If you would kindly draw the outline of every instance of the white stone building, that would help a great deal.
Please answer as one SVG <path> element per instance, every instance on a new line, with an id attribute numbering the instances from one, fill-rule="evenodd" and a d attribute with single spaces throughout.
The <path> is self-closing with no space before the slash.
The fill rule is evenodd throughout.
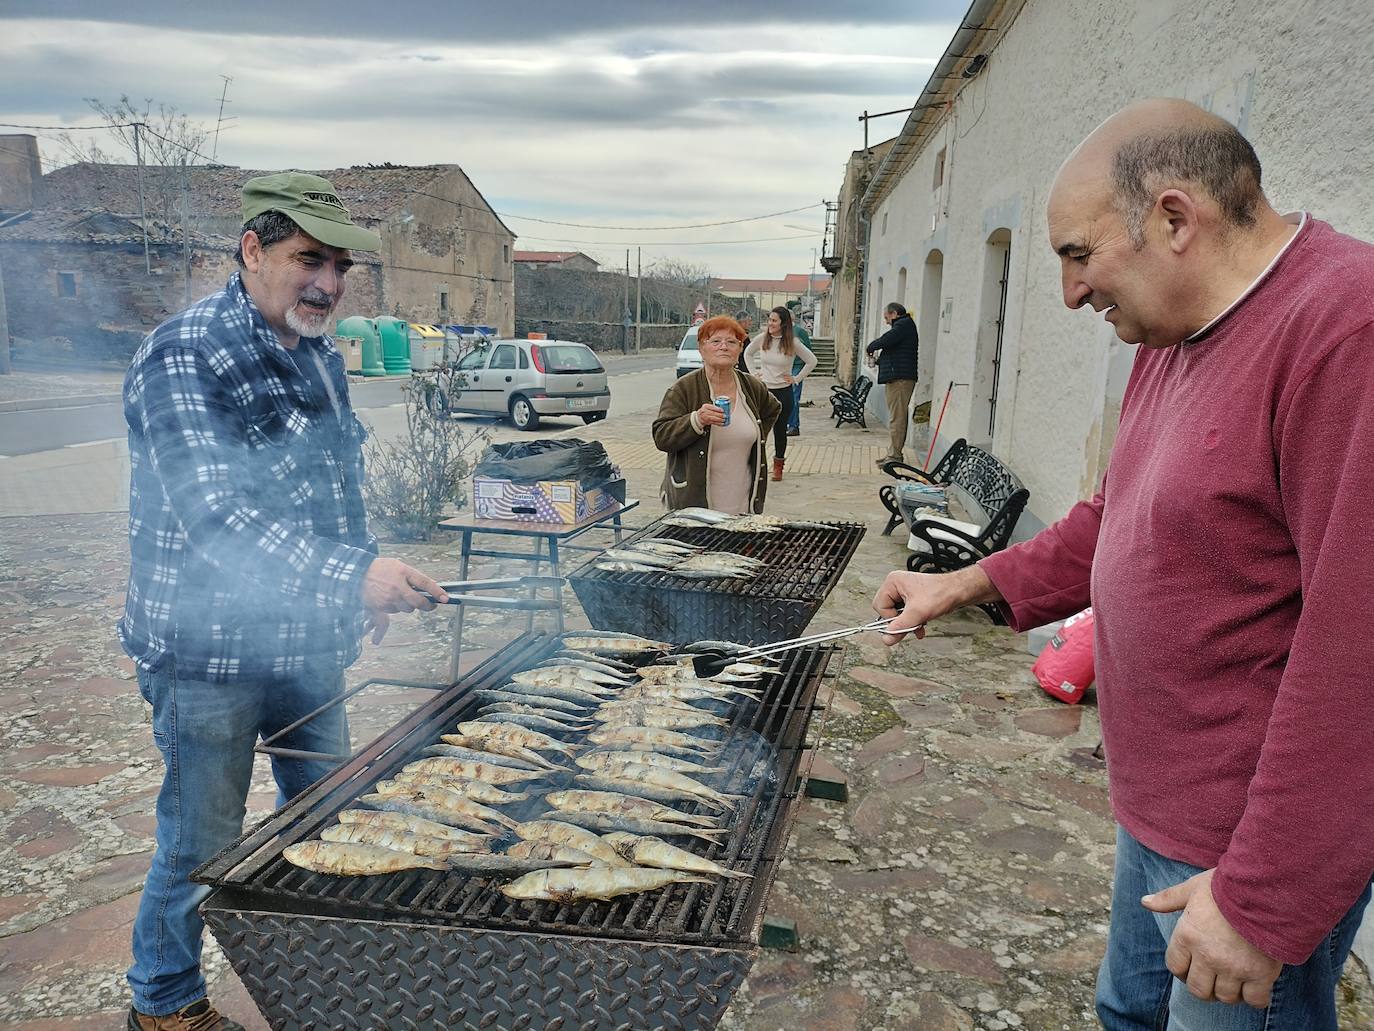
<path id="1" fill-rule="evenodd" d="M 867 233 L 862 339 L 880 334 L 882 305 L 895 299 L 914 310 L 921 337 L 921 377 L 915 401 L 932 400 L 934 420 L 950 382 L 954 384 L 934 455 L 960 436 L 989 447 L 1020 476 L 1032 494 L 1018 537 L 1056 519 L 1095 489 L 1106 466 L 1133 353 L 1097 315 L 1063 307 L 1058 259 L 1049 248 L 1045 224 L 1047 192 L 1060 161 L 1100 121 L 1132 100 L 1162 95 L 1186 97 L 1233 121 L 1253 143 L 1263 164 L 1265 193 L 1279 211 L 1305 209 L 1345 232 L 1374 241 L 1374 57 L 1374 5 L 1365 0 L 1327 0 L 1275 4 L 1225 0 L 1204 4 L 1153 0 L 976 0 L 897 139 L 879 166 L 861 202 Z"/>

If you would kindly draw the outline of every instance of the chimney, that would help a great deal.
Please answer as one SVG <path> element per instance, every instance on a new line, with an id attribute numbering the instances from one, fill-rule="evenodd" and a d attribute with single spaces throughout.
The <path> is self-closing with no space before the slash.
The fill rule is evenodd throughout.
<path id="1" fill-rule="evenodd" d="M 32 210 L 42 174 L 41 162 L 36 136 L 28 134 L 0 134 L 0 214 L 14 214 Z"/>

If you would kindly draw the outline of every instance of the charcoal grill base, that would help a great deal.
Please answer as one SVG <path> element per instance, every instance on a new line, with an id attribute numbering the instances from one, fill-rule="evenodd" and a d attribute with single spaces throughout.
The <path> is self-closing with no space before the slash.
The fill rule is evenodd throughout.
<path id="1" fill-rule="evenodd" d="M 201 905 L 204 918 L 263 1015 L 276 1031 L 476 1028 L 623 1031 L 711 1028 L 717 1024 L 753 962 L 757 951 L 621 942 L 545 934 L 534 934 L 252 911 L 229 889 L 216 889 Z"/>

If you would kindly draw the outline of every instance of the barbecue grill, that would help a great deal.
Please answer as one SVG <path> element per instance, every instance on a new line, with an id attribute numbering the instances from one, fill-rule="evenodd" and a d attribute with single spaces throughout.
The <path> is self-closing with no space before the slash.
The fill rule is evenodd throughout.
<path id="1" fill-rule="evenodd" d="M 513 902 L 496 890 L 500 880 L 429 870 L 349 878 L 310 873 L 282 859 L 285 846 L 317 835 L 350 802 L 411 760 L 481 704 L 472 692 L 504 683 L 510 674 L 545 659 L 560 646 L 557 638 L 525 634 L 511 643 L 196 871 L 193 879 L 214 886 L 201 911 L 248 991 L 275 1029 L 459 1027 L 625 1029 L 714 1027 L 757 954 L 763 911 L 787 838 L 818 688 L 837 649 L 826 645 L 790 652 L 779 672 L 764 679 L 762 699 L 744 701 L 734 709 L 721 764 L 730 766 L 727 790 L 748 792 L 739 802 L 727 839 L 683 845 L 753 879 L 682 885 L 605 902 Z M 505 810 L 520 820 L 536 815 L 513 806 Z"/>
<path id="2" fill-rule="evenodd" d="M 758 645 L 800 636 L 843 573 L 867 529 L 860 523 L 830 523 L 821 528 L 785 528 L 774 534 L 742 533 L 710 527 L 676 527 L 658 520 L 616 547 L 630 547 L 644 537 L 666 537 L 716 551 L 730 552 L 762 560 L 767 565 L 760 575 L 746 579 L 690 580 L 664 572 L 620 573 L 594 569 L 594 558 L 568 577 L 591 624 L 600 630 L 632 626 L 645 636 L 666 641 L 721 640 Z"/>

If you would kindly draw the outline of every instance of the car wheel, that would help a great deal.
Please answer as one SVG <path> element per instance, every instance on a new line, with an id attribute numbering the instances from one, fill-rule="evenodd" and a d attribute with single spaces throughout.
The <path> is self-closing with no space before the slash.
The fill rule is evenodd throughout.
<path id="1" fill-rule="evenodd" d="M 590 424 L 602 421 L 607 417 L 607 412 L 597 412 L 581 415 L 585 424 Z"/>
<path id="2" fill-rule="evenodd" d="M 518 395 L 510 401 L 510 417 L 513 424 L 518 430 L 531 431 L 537 429 L 540 420 L 539 416 L 528 399 Z"/>

